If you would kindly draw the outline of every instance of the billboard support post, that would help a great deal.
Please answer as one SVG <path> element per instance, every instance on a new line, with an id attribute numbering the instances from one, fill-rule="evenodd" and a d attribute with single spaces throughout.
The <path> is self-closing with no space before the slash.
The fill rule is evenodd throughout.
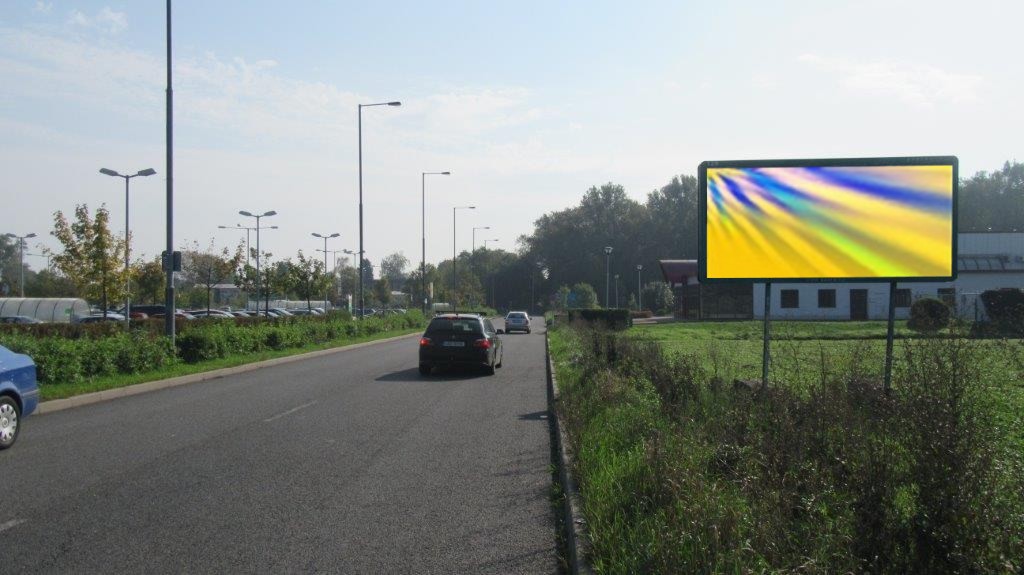
<path id="1" fill-rule="evenodd" d="M 762 391 L 766 389 L 768 385 L 768 377 L 770 361 L 770 320 L 771 298 L 771 282 L 765 282 L 764 307 L 763 330 L 763 348 L 762 371 Z"/>
<path id="2" fill-rule="evenodd" d="M 894 336 L 894 329 L 896 294 L 896 281 L 889 282 L 889 295 L 888 318 L 885 361 L 884 376 L 884 394 L 889 395 L 891 384 L 891 374 Z"/>

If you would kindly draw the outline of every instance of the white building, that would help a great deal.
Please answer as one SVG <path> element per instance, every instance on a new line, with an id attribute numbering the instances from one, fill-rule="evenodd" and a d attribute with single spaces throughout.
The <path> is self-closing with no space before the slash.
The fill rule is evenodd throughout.
<path id="1" fill-rule="evenodd" d="M 937 297 L 952 305 L 958 315 L 966 319 L 977 319 L 984 316 L 983 308 L 978 298 L 984 291 L 1002 288 L 1024 289 L 1024 233 L 1012 232 L 960 233 L 958 237 L 958 278 L 952 282 L 936 282 L 928 283 L 906 282 L 897 284 L 896 319 L 907 319 L 911 302 L 920 297 Z M 888 283 L 773 283 L 771 287 L 771 318 L 776 319 L 826 320 L 862 319 L 887 320 L 889 291 Z M 753 286 L 753 316 L 759 319 L 763 317 L 764 305 L 764 284 L 760 283 Z"/>

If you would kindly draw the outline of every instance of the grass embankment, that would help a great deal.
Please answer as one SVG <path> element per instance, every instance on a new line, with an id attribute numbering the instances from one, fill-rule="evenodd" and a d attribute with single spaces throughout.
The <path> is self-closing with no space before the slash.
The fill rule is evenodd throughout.
<path id="1" fill-rule="evenodd" d="M 424 318 L 417 310 L 406 314 L 354 321 L 345 313 L 326 316 L 280 319 L 200 320 L 182 325 L 173 345 L 153 326 L 141 322 L 129 333 L 107 329 L 79 329 L 75 326 L 43 326 L 39 329 L 0 330 L 0 343 L 16 352 L 27 354 L 35 360 L 42 400 L 63 398 L 150 381 L 240 365 L 258 361 L 417 332 L 424 326 Z"/>
<path id="2" fill-rule="evenodd" d="M 176 362 L 150 372 L 130 374 L 120 374 L 95 377 L 84 382 L 53 385 L 44 385 L 40 387 L 41 401 L 66 398 L 83 394 L 130 386 L 137 384 L 205 372 L 273 359 L 394 337 L 422 332 L 422 328 L 394 330 L 360 337 L 344 337 L 323 343 L 281 350 L 268 350 L 247 354 L 242 354 L 192 363 Z"/>
<path id="3" fill-rule="evenodd" d="M 746 322 L 662 325 L 632 329 L 627 335 L 558 329 L 549 334 L 562 396 L 559 408 L 577 456 L 575 464 L 594 553 L 592 564 L 601 573 L 877 572 L 882 573 L 1017 572 L 1024 567 L 1024 394 L 1021 381 L 1024 347 L 1021 342 L 956 338 L 913 339 L 904 327 L 897 342 L 892 394 L 879 390 L 885 323 L 837 324 L 778 322 L 773 326 L 773 370 L 769 388 L 757 394 L 731 385 L 731 376 L 760 377 L 761 324 Z"/>

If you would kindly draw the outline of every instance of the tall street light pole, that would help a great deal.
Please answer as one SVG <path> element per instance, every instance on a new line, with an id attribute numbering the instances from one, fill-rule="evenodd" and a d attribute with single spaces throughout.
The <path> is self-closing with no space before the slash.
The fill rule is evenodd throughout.
<path id="1" fill-rule="evenodd" d="M 24 264 L 23 260 L 24 256 L 25 240 L 31 238 L 36 237 L 36 233 L 30 233 L 24 236 L 17 236 L 16 234 L 8 233 L 7 232 L 6 237 L 18 240 L 19 250 L 20 297 L 24 298 Z"/>
<path id="2" fill-rule="evenodd" d="M 421 172 L 421 215 L 422 247 L 421 270 L 421 288 L 423 296 L 423 314 L 427 315 L 428 300 L 425 277 L 425 177 L 428 175 L 450 175 L 450 171 L 445 171 L 441 172 Z"/>
<path id="3" fill-rule="evenodd" d="M 486 250 L 487 248 L 487 243 L 490 242 L 497 242 L 500 240 L 498 239 L 484 239 L 483 242 L 484 242 L 484 246 L 483 249 Z"/>
<path id="4" fill-rule="evenodd" d="M 610 307 L 610 255 L 614 249 L 609 246 L 604 248 L 604 251 L 606 255 L 606 303 L 605 308 Z"/>
<path id="5" fill-rule="evenodd" d="M 260 220 L 264 217 L 274 216 L 278 213 L 273 210 L 260 214 L 254 214 L 244 210 L 237 212 L 243 216 L 256 218 L 256 225 L 255 227 L 257 239 L 256 268 L 256 307 L 257 317 L 259 314 L 260 290 L 262 283 L 262 278 L 260 272 L 260 260 L 261 256 L 260 249 Z"/>
<path id="6" fill-rule="evenodd" d="M 257 228 L 241 226 L 239 223 L 234 226 L 228 226 L 218 225 L 218 229 L 242 229 L 246 231 L 246 265 L 249 265 L 250 255 L 250 232 Z M 278 229 L 278 226 L 270 226 L 263 229 Z"/>
<path id="7" fill-rule="evenodd" d="M 456 266 L 457 257 L 456 222 L 456 212 L 460 209 L 475 209 L 475 206 L 457 206 L 453 208 L 453 250 L 452 273 L 452 311 L 456 311 L 457 290 L 456 287 L 457 283 Z"/>
<path id="8" fill-rule="evenodd" d="M 173 253 L 174 249 L 173 238 L 173 102 L 172 79 L 172 9 L 171 0 L 167 0 L 166 5 L 166 75 L 167 79 L 166 98 L 166 252 L 167 256 L 165 260 L 167 264 L 165 285 L 165 335 L 170 337 L 173 344 L 175 334 L 175 303 Z"/>
<path id="9" fill-rule="evenodd" d="M 100 168 L 100 173 L 105 175 L 124 178 L 125 184 L 125 279 L 126 283 L 125 302 L 125 322 L 126 328 L 130 327 L 130 275 L 129 271 L 130 265 L 130 237 L 129 214 L 129 183 L 131 178 L 142 176 L 144 177 L 156 174 L 154 169 L 148 168 L 129 175 L 123 175 L 113 170 L 105 168 Z"/>
<path id="10" fill-rule="evenodd" d="M 358 104 L 358 162 L 359 184 L 359 280 L 359 307 L 360 311 L 359 316 L 362 320 L 364 306 L 363 270 L 362 261 L 365 255 L 363 237 L 364 226 L 363 219 L 363 182 L 362 159 L 362 140 L 361 136 L 362 132 L 361 126 L 362 110 L 365 107 L 382 106 L 400 106 L 402 102 L 396 101 L 369 104 Z"/>
<path id="11" fill-rule="evenodd" d="M 642 310 L 642 302 L 641 279 L 641 272 L 643 268 L 642 264 L 638 264 L 636 267 L 637 273 L 638 288 L 637 295 L 637 311 Z"/>
<path id="12" fill-rule="evenodd" d="M 472 248 L 470 262 L 471 268 L 471 272 L 475 274 L 475 232 L 478 230 L 490 230 L 490 226 L 485 226 L 481 227 L 473 227 L 472 232 Z M 485 291 L 485 301 L 486 299 L 486 289 Z"/>
<path id="13" fill-rule="evenodd" d="M 615 274 L 614 276 L 615 284 L 616 308 L 619 308 L 619 274 Z"/>
<path id="14" fill-rule="evenodd" d="M 336 238 L 340 236 L 340 233 L 335 233 L 328 235 L 323 235 L 313 232 L 312 236 L 324 239 L 324 269 L 325 275 L 327 268 L 327 243 L 328 239 Z M 325 297 L 324 304 L 325 302 L 324 310 L 325 314 L 328 310 L 328 303 L 329 291 L 325 293 Z"/>

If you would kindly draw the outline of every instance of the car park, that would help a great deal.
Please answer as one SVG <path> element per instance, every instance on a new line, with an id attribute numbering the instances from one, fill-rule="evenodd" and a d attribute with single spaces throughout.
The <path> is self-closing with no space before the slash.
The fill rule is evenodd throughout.
<path id="1" fill-rule="evenodd" d="M 505 332 L 510 333 L 514 331 L 522 331 L 528 334 L 531 333 L 531 324 L 529 316 L 526 312 L 520 311 L 510 311 L 505 318 Z"/>
<path id="2" fill-rule="evenodd" d="M 501 339 L 497 336 L 504 331 L 495 329 L 491 321 L 476 314 L 455 313 L 435 316 L 431 321 L 420 340 L 419 353 L 419 372 L 423 375 L 429 375 L 435 367 L 474 367 L 484 369 L 486 373 L 493 375 L 496 368 L 502 367 L 503 351 Z"/>
<path id="3" fill-rule="evenodd" d="M 39 393 L 36 377 L 36 368 L 32 359 L 26 355 L 15 353 L 0 345 L 0 450 L 10 448 L 17 440 L 22 420 L 34 412 L 38 404 Z"/>

